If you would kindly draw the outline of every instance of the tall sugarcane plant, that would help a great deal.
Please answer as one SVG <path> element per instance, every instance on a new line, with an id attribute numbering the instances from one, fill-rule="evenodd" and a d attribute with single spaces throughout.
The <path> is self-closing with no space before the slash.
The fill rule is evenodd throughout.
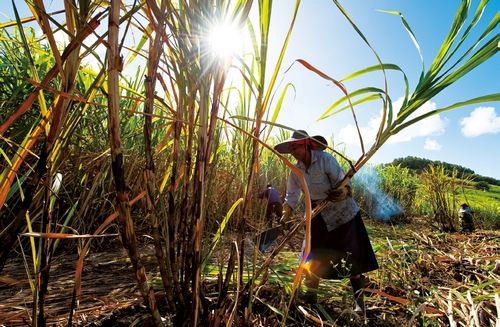
<path id="1" fill-rule="evenodd" d="M 465 0 L 461 2 L 450 30 L 429 69 L 426 70 L 421 54 L 422 69 L 418 83 L 414 91 L 410 95 L 410 87 L 405 72 L 398 66 L 391 63 L 383 63 L 379 56 L 353 20 L 337 0 L 332 0 L 360 36 L 373 52 L 378 64 L 353 73 L 339 80 L 334 79 L 307 62 L 299 60 L 301 64 L 321 77 L 331 81 L 343 91 L 345 96 L 334 102 L 318 119 L 322 120 L 350 109 L 355 120 L 355 112 L 352 103 L 359 104 L 382 100 L 382 115 L 375 141 L 367 152 L 358 126 L 359 143 L 363 153 L 352 166 L 347 175 L 345 182 L 353 176 L 378 150 L 391 136 L 412 125 L 428 117 L 461 107 L 469 105 L 500 100 L 500 93 L 488 94 L 465 100 L 424 113 L 419 113 L 418 109 L 428 101 L 464 76 L 475 68 L 494 56 L 498 52 L 500 39 L 499 34 L 494 32 L 500 20 L 500 14 L 496 14 L 491 21 L 475 40 L 469 40 L 479 21 L 489 1 L 480 1 L 474 13 L 472 20 L 467 24 L 467 18 L 472 9 L 470 1 Z M 405 90 L 401 107 L 397 113 L 394 112 L 393 104 L 387 88 L 387 80 L 385 79 L 384 88 L 366 87 L 348 92 L 342 83 L 375 72 L 382 72 L 385 78 L 386 72 L 390 70 L 401 72 Z M 386 11 L 387 13 L 399 16 L 420 54 L 420 47 L 415 36 L 408 23 L 400 12 Z M 459 32 L 465 28 L 464 33 Z M 468 47 L 464 49 L 466 43 Z"/>
<path id="2" fill-rule="evenodd" d="M 467 25 L 467 18 L 472 10 L 470 0 L 463 0 L 460 4 L 449 32 L 434 59 L 430 67 L 426 70 L 417 40 L 410 26 L 401 13 L 393 11 L 386 11 L 387 13 L 399 16 L 405 28 L 414 42 L 422 60 L 422 69 L 418 83 L 411 94 L 409 82 L 403 70 L 395 64 L 382 62 L 378 54 L 351 17 L 337 0 L 332 1 L 361 38 L 373 52 L 378 64 L 353 73 L 341 79 L 334 79 L 307 61 L 299 59 L 299 63 L 322 78 L 330 81 L 343 92 L 344 96 L 333 103 L 318 119 L 322 120 L 347 110 L 351 111 L 358 133 L 360 146 L 362 153 L 360 157 L 353 162 L 349 161 L 350 167 L 339 187 L 348 183 L 355 173 L 361 169 L 389 138 L 406 128 L 424 119 L 437 114 L 464 106 L 486 102 L 500 101 L 500 93 L 483 95 L 424 113 L 419 113 L 419 108 L 428 101 L 464 76 L 475 68 L 494 56 L 499 50 L 500 35 L 495 33 L 495 29 L 500 21 L 500 13 L 496 14 L 491 21 L 476 39 L 470 40 L 489 0 L 480 1 L 475 10 L 471 20 Z M 354 106 L 375 101 L 382 101 L 382 115 L 374 142 L 369 149 L 365 151 L 365 145 L 358 125 Z M 401 107 L 397 113 L 394 112 L 392 100 L 388 91 L 388 82 L 386 76 L 387 70 L 394 70 L 402 73 L 402 82 L 405 86 L 404 96 Z M 343 83 L 352 79 L 358 78 L 376 72 L 381 72 L 384 77 L 384 88 L 367 86 L 356 90 L 348 91 Z M 326 207 L 328 201 L 323 201 L 312 213 L 306 215 L 306 223 L 310 225 L 310 219 Z M 309 253 L 310 235 L 306 234 L 306 242 L 305 253 Z M 302 270 L 300 269 L 294 284 L 294 290 L 297 286 Z M 303 260 L 299 268 L 305 264 Z"/>
<path id="3" fill-rule="evenodd" d="M 405 73 L 399 66 L 391 63 L 384 63 L 350 16 L 337 0 L 332 0 L 363 40 L 373 52 L 378 64 L 353 73 L 339 80 L 333 78 L 318 69 L 306 61 L 298 60 L 301 64 L 321 77 L 331 81 L 343 91 L 345 95 L 333 103 L 318 119 L 322 120 L 350 109 L 358 131 L 360 147 L 362 151 L 361 156 L 354 162 L 350 162 L 351 166 L 342 184 L 347 183 L 369 160 L 391 136 L 400 132 L 404 129 L 428 117 L 461 107 L 485 102 L 500 101 L 500 93 L 488 94 L 465 100 L 421 114 L 418 109 L 424 104 L 478 66 L 494 56 L 499 50 L 500 35 L 494 33 L 500 19 L 498 12 L 476 39 L 471 40 L 471 34 L 475 29 L 489 1 L 480 1 L 474 13 L 471 21 L 467 24 L 467 18 L 472 9 L 470 1 L 464 0 L 460 4 L 449 32 L 434 59 L 429 69 L 426 70 L 417 40 L 409 24 L 400 12 L 385 11 L 390 14 L 398 15 L 420 54 L 422 69 L 418 83 L 410 95 L 410 86 Z M 365 145 L 357 123 L 353 103 L 357 105 L 374 101 L 382 101 L 382 114 L 375 140 L 369 149 L 365 151 Z M 401 72 L 405 87 L 404 96 L 401 107 L 397 113 L 394 112 L 393 103 L 388 91 L 388 84 L 385 73 L 390 70 Z M 385 82 L 383 88 L 373 87 L 365 87 L 349 92 L 342 83 L 374 72 L 382 72 Z M 316 212 L 321 211 L 324 206 L 318 206 Z M 465 28 L 464 33 L 459 32 Z"/>
<path id="4" fill-rule="evenodd" d="M 404 129 L 428 117 L 461 107 L 480 103 L 500 100 L 500 93 L 486 94 L 470 99 L 465 99 L 456 103 L 424 113 L 419 113 L 419 108 L 438 94 L 480 65 L 493 57 L 499 50 L 500 35 L 494 31 L 500 21 L 500 14 L 497 13 L 477 38 L 471 40 L 487 4 L 488 0 L 480 1 L 468 25 L 467 19 L 472 10 L 471 1 L 463 0 L 458 9 L 449 32 L 429 68 L 425 67 L 417 40 L 409 24 L 400 12 L 390 11 L 385 12 L 399 16 L 404 27 L 413 41 L 420 55 L 422 69 L 418 83 L 411 94 L 407 76 L 400 67 L 394 64 L 383 62 L 352 19 L 338 1 L 332 0 L 367 45 L 372 49 L 378 64 L 353 73 L 337 81 L 306 63 L 306 67 L 316 72 L 323 77 L 332 80 L 344 90 L 346 95 L 335 102 L 319 117 L 320 120 L 353 108 L 352 104 L 353 100 L 358 104 L 382 100 L 382 116 L 374 144 L 367 151 L 360 135 L 361 156 L 347 175 L 349 178 L 366 163 L 391 136 L 400 132 Z M 402 82 L 405 86 L 404 96 L 401 107 L 397 113 L 394 112 L 392 100 L 389 94 L 386 81 L 383 88 L 366 87 L 348 92 L 343 87 L 343 82 L 376 72 L 381 72 L 385 75 L 390 69 L 402 73 Z"/>
<path id="5" fill-rule="evenodd" d="M 277 62 L 271 64 L 267 58 L 272 1 L 231 0 L 189 1 L 152 0 L 124 2 L 114 0 L 109 3 L 89 0 L 65 1 L 63 11 L 48 13 L 42 0 L 26 1 L 33 17 L 21 17 L 14 2 L 15 20 L 1 25 L 1 41 L 7 54 L 0 59 L 16 67 L 25 67 L 23 84 L 4 76 L 2 88 L 12 93 L 8 101 L 0 103 L 10 114 L 0 116 L 1 153 L 0 198 L 1 206 L 0 271 L 19 235 L 28 227 L 30 237 L 38 237 L 39 245 L 31 241 L 37 283 L 33 283 L 34 302 L 33 325 L 45 325 L 44 301 L 48 283 L 55 237 L 64 239 L 69 227 L 82 233 L 100 235 L 118 218 L 123 245 L 131 260 L 138 286 L 155 324 L 162 324 L 154 292 L 144 267 L 137 242 L 135 217 L 152 232 L 161 284 L 169 312 L 175 313 L 176 324 L 194 326 L 204 322 L 212 325 L 249 323 L 255 284 L 282 246 L 281 244 L 262 265 L 255 249 L 249 259 L 244 232 L 261 213 L 254 206 L 255 184 L 271 179 L 283 180 L 286 166 L 295 168 L 286 158 L 272 152 L 272 128 L 284 127 L 276 124 L 283 100 L 294 86 L 289 84 L 279 91 L 275 85 L 299 8 L 297 1 Z M 463 0 L 449 34 L 429 69 L 423 69 L 415 90 L 410 92 L 407 77 L 397 65 L 385 63 L 375 54 L 378 64 L 337 80 L 302 59 L 297 62 L 341 88 L 345 94 L 322 115 L 320 120 L 350 109 L 356 118 L 355 105 L 382 99 L 383 116 L 375 143 L 366 152 L 361 138 L 362 156 L 352 164 L 347 177 L 351 178 L 391 136 L 427 117 L 465 105 L 500 100 L 500 94 L 484 95 L 419 115 L 419 107 L 476 67 L 492 57 L 498 50 L 499 35 L 492 35 L 500 19 L 498 14 L 468 49 L 460 51 L 476 26 L 488 1 L 480 2 L 469 25 L 464 26 L 471 2 Z M 402 108 L 395 114 L 386 83 L 384 88 L 368 87 L 348 92 L 342 82 L 387 70 L 400 71 L 406 89 Z M 225 58 L 214 54 L 208 42 L 212 26 L 228 22 L 248 35 L 250 48 Z M 209 308 L 202 290 L 204 272 L 211 264 L 211 256 L 222 243 L 231 248 L 219 271 L 219 292 L 216 301 Z M 75 273 L 74 304 L 80 292 L 84 259 L 90 248 L 90 239 L 79 246 L 80 254 Z M 63 196 L 73 199 L 64 214 L 58 216 L 53 208 L 54 198 Z M 333 1 L 366 43 L 370 44 L 339 2 Z M 43 32 L 38 40 L 25 24 L 31 24 Z M 234 242 L 225 241 L 227 228 L 236 234 Z M 313 213 L 306 200 L 307 229 Z M 408 24 L 400 13 L 388 12 L 400 16 L 407 31 L 415 38 Z M 235 314 L 242 303 L 248 303 L 241 318 Z M 275 91 L 280 92 L 277 103 L 270 101 Z M 56 195 L 53 180 L 63 184 Z M 58 44 L 60 34 L 67 38 L 67 44 Z M 249 19 L 253 6 L 257 14 L 255 19 Z M 245 285 L 245 270 L 252 272 Z M 296 276 L 295 287 L 300 279 L 300 269 Z M 22 50 L 14 56 L 15 46 Z M 236 71 L 238 79 L 229 78 Z M 307 198 L 307 185 L 302 184 Z M 280 129 L 281 139 L 287 135 Z"/>

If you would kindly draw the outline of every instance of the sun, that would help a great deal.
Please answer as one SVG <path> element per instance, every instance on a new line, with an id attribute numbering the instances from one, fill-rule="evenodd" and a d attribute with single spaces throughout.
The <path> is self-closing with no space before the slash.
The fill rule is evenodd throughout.
<path id="1" fill-rule="evenodd" d="M 211 27 L 208 36 L 208 43 L 210 52 L 216 57 L 226 59 L 230 58 L 236 54 L 241 50 L 243 44 L 242 39 L 242 32 L 234 23 L 230 22 L 223 22 L 214 25 Z"/>

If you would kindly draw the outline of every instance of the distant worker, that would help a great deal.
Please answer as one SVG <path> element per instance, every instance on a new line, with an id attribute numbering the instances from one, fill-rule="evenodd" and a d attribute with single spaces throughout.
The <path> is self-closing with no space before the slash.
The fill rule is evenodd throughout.
<path id="1" fill-rule="evenodd" d="M 470 207 L 465 203 L 464 203 L 460 205 L 459 213 L 459 219 L 462 233 L 463 232 L 470 232 L 474 231 L 474 224 L 473 220 L 472 211 Z"/>
<path id="2" fill-rule="evenodd" d="M 267 200 L 266 207 L 266 211 L 265 215 L 268 226 L 270 229 L 273 225 L 273 219 L 274 221 L 273 215 L 275 216 L 277 221 L 281 217 L 282 211 L 282 202 L 281 195 L 278 190 L 277 190 L 269 183 L 264 191 L 259 194 L 258 198 Z"/>

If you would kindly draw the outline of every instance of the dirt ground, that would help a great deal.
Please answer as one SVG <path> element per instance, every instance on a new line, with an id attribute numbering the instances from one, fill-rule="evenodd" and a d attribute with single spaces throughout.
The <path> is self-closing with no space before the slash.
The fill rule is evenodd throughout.
<path id="1" fill-rule="evenodd" d="M 131 265 L 125 252 L 119 245 L 111 251 L 94 253 L 89 254 L 85 260 L 82 282 L 82 293 L 79 299 L 79 304 L 73 315 L 73 324 L 77 326 L 121 326 L 120 321 L 123 315 L 127 317 L 127 322 L 123 322 L 123 326 L 128 326 L 132 318 L 143 311 L 142 298 L 137 290 Z M 12 258 L 5 267 L 0 278 L 0 326 L 26 326 L 30 324 L 32 312 L 33 297 L 24 266 L 24 261 L 20 253 L 17 258 Z M 75 266 L 78 258 L 77 254 L 63 254 L 53 258 L 45 310 L 47 314 L 47 326 L 63 326 L 67 325 L 70 312 L 74 285 L 74 276 Z M 152 255 L 153 249 L 149 246 L 145 246 L 142 251 Z"/>
<path id="2" fill-rule="evenodd" d="M 114 240 L 97 250 L 91 251 L 85 260 L 82 282 L 82 293 L 73 314 L 73 326 L 129 326 L 135 321 L 137 326 L 145 326 L 144 318 L 147 312 L 136 286 L 131 265 L 127 256 L 118 240 Z M 378 285 L 379 293 L 367 294 L 368 313 L 365 319 L 355 315 L 347 309 L 350 305 L 349 299 L 344 296 L 348 291 L 348 286 L 338 283 L 325 286 L 327 295 L 322 297 L 319 305 L 304 305 L 299 302 L 293 303 L 288 314 L 295 321 L 294 326 L 315 326 L 314 317 L 330 318 L 335 316 L 336 326 L 404 326 L 410 314 L 406 304 L 396 302 L 411 297 L 402 289 Z M 499 233 L 489 233 L 485 235 L 479 233 L 474 235 L 466 236 L 459 234 L 447 236 L 442 244 L 432 243 L 432 248 L 439 248 L 443 255 L 439 256 L 429 255 L 428 261 L 422 262 L 420 269 L 429 269 L 429 288 L 434 284 L 433 277 L 438 276 L 441 283 L 451 283 L 448 279 L 451 273 L 460 268 L 460 279 L 470 269 L 476 276 L 482 271 L 455 255 L 456 259 L 450 254 L 468 248 L 473 249 L 472 256 L 499 255 Z M 9 326 L 31 326 L 33 297 L 21 253 L 16 253 L 7 264 L 0 276 L 0 327 Z M 46 300 L 47 326 L 67 326 L 71 308 L 74 283 L 74 272 L 78 256 L 75 250 L 70 252 L 58 255 L 52 261 L 48 294 Z M 282 279 L 286 276 L 293 279 L 295 264 L 278 260 L 284 272 L 277 283 L 271 281 L 259 288 L 258 299 L 253 308 L 254 318 L 261 326 L 279 326 L 281 322 L 278 315 L 269 308 L 281 306 L 288 296 L 282 285 L 290 285 L 290 281 Z M 157 276 L 153 247 L 145 237 L 139 248 L 150 279 Z M 303 235 L 298 234 L 288 243 L 284 250 L 296 258 L 296 253 L 300 251 Z M 377 228 L 376 234 L 385 242 L 384 233 L 394 233 L 394 227 L 386 226 L 375 226 L 369 222 L 370 228 Z M 207 295 L 212 288 L 216 295 L 215 285 L 207 284 Z M 280 266 L 272 267 L 274 276 L 278 276 Z M 159 306 L 162 307 L 163 294 L 158 291 Z M 382 264 L 384 260 L 384 251 L 377 254 Z M 253 250 L 252 240 L 248 240 L 248 251 Z M 337 296 L 331 296 L 333 289 L 337 292 Z M 223 253 L 219 259 L 223 260 L 227 253 Z"/>

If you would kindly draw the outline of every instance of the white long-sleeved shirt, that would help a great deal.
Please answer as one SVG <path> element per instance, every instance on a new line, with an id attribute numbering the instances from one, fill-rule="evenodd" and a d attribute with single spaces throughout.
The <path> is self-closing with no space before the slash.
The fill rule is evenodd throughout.
<path id="1" fill-rule="evenodd" d="M 310 194 L 312 201 L 322 200 L 327 198 L 327 192 L 335 187 L 341 181 L 345 174 L 335 158 L 331 154 L 321 151 L 311 150 L 311 164 L 307 170 L 305 165 L 302 161 L 297 162 L 296 167 L 300 169 L 304 175 Z M 321 213 L 329 231 L 351 220 L 358 213 L 359 208 L 353 198 L 350 196 L 344 200 L 337 202 L 331 202 Z M 299 178 L 293 171 L 288 177 L 285 201 L 291 208 L 295 208 L 302 190 Z"/>

